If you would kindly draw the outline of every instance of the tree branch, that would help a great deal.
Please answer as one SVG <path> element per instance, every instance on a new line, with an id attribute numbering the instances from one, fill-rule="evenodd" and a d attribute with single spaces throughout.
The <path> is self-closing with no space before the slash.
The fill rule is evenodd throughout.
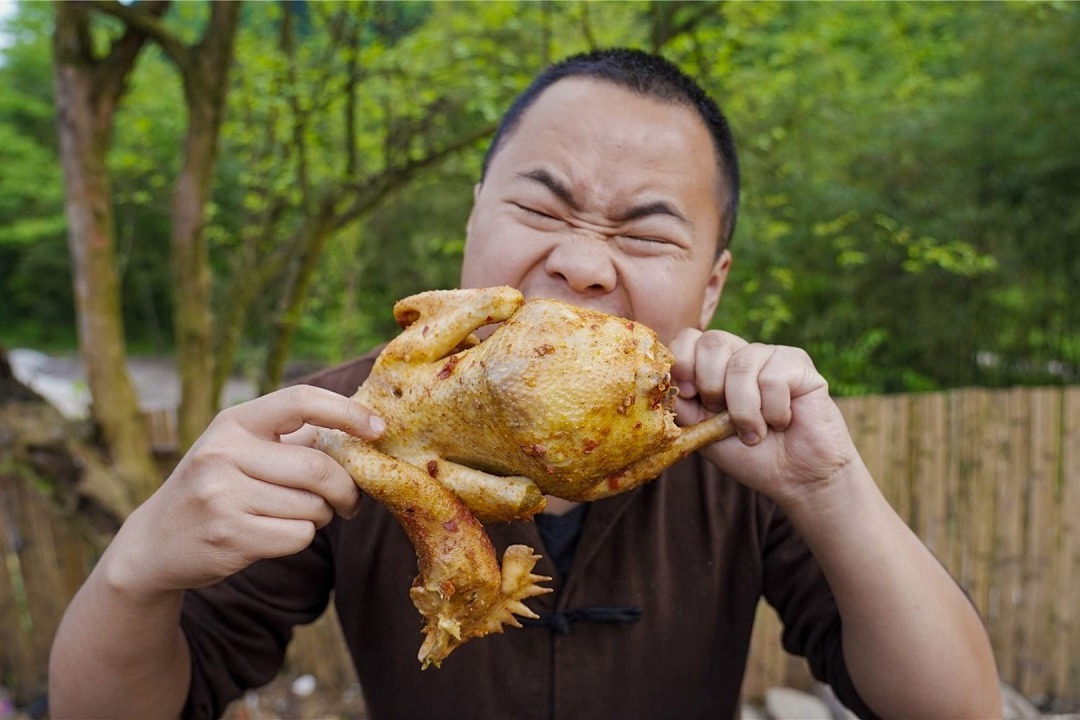
<path id="1" fill-rule="evenodd" d="M 714 2 L 687 2 L 680 0 L 673 2 L 651 2 L 649 8 L 649 13 L 652 19 L 651 38 L 651 51 L 660 52 L 666 45 L 679 36 L 692 32 L 698 25 L 710 17 L 718 16 L 721 12 L 722 3 Z"/>
<path id="2" fill-rule="evenodd" d="M 422 169 L 433 165 L 460 150 L 491 134 L 495 128 L 495 124 L 489 124 L 470 133 L 456 139 L 446 146 L 433 150 L 421 158 L 409 160 L 397 167 L 389 167 L 366 183 L 347 186 L 355 198 L 348 208 L 336 214 L 333 220 L 333 230 L 339 230 L 361 217 L 389 193 L 402 186 Z"/>
<path id="3" fill-rule="evenodd" d="M 190 49 L 166 28 L 161 19 L 169 4 L 169 0 L 148 0 L 137 5 L 124 5 L 114 0 L 86 0 L 85 5 L 117 18 L 127 25 L 129 34 L 133 29 L 157 43 L 176 65 L 182 69 L 190 62 Z"/>

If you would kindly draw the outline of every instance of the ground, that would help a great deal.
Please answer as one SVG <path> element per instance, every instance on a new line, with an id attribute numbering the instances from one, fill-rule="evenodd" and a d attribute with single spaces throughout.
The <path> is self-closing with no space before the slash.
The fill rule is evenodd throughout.
<path id="1" fill-rule="evenodd" d="M 7 352 L 16 378 L 46 398 L 68 418 L 79 419 L 87 416 L 90 403 L 90 394 L 81 360 L 76 356 L 53 356 L 34 350 L 18 348 Z M 166 356 L 129 357 L 128 368 L 138 394 L 141 408 L 145 411 L 165 410 L 177 407 L 180 399 L 180 384 L 175 359 Z M 234 377 L 227 383 L 224 392 L 223 404 L 227 406 L 249 399 L 255 395 L 254 383 Z"/>

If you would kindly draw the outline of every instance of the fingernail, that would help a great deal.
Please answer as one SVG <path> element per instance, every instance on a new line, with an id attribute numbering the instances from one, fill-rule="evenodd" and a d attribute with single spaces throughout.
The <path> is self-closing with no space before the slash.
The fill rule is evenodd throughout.
<path id="1" fill-rule="evenodd" d="M 744 444 L 749 446 L 756 445 L 760 440 L 760 436 L 756 432 L 750 431 L 739 434 L 740 439 Z"/>
<path id="2" fill-rule="evenodd" d="M 386 422 L 380 416 L 371 415 L 368 420 L 369 428 L 374 434 L 380 435 L 386 430 Z"/>

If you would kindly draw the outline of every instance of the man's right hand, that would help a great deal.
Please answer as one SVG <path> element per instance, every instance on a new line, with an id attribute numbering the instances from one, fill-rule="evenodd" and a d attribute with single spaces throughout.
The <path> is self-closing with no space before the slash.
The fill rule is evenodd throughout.
<path id="1" fill-rule="evenodd" d="M 310 545 L 316 529 L 328 524 L 335 512 L 348 518 L 357 512 L 360 494 L 353 480 L 335 460 L 310 446 L 314 426 L 338 429 L 366 439 L 376 439 L 383 429 L 381 422 L 363 405 L 332 392 L 309 386 L 289 387 L 222 411 L 188 452 L 160 489 L 131 515 L 113 543 L 110 573 L 115 584 L 141 595 L 210 585 L 261 559 L 291 555 Z"/>
<path id="2" fill-rule="evenodd" d="M 383 425 L 365 406 L 329 391 L 297 385 L 220 412 L 161 488 L 130 516 L 68 608 L 56 634 L 50 659 L 50 709 L 55 717 L 118 717 L 177 716 L 183 707 L 190 682 L 190 653 L 179 623 L 184 590 L 218 581 L 263 558 L 289 555 L 308 547 L 317 528 L 329 522 L 335 512 L 348 516 L 357 511 L 360 493 L 344 469 L 328 456 L 310 446 L 315 427 L 335 428 L 366 439 L 375 439 Z"/>

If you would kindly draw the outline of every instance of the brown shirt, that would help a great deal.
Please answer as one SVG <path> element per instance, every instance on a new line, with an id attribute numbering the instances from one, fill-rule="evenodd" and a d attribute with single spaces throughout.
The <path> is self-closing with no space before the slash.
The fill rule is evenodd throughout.
<path id="1" fill-rule="evenodd" d="M 517 522 L 488 527 L 498 553 L 514 542 L 530 545 L 543 555 L 536 572 L 552 576 L 555 592 L 529 600 L 529 606 L 543 614 L 572 619 L 590 607 L 634 609 L 620 622 L 578 621 L 558 627 L 526 627 L 474 640 L 453 652 L 440 669 L 419 670 L 420 618 L 408 595 L 416 570 L 416 555 L 400 526 L 382 506 L 367 499 L 355 520 L 334 519 L 305 551 L 291 557 L 261 562 L 215 586 L 187 593 L 182 623 L 192 648 L 193 676 L 186 716 L 216 716 L 246 689 L 266 683 L 279 671 L 292 626 L 315 620 L 332 597 L 370 710 L 375 718 L 734 718 L 758 602 L 763 595 L 784 620 L 784 648 L 809 659 L 812 671 L 863 717 L 872 717 L 852 688 L 841 654 L 841 619 L 820 569 L 781 511 L 769 500 L 726 477 L 694 454 L 642 488 L 590 505 L 569 576 L 561 578 L 546 553 L 535 523 Z M 308 380 L 350 395 L 371 370 L 372 354 Z"/>

